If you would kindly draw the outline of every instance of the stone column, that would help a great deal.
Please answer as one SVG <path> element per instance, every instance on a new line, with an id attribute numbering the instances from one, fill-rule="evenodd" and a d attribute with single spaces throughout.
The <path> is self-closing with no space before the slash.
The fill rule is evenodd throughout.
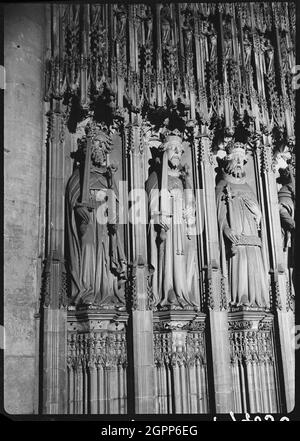
<path id="1" fill-rule="evenodd" d="M 43 247 L 45 176 L 45 145 L 43 131 L 43 76 L 44 70 L 43 57 L 44 51 L 45 7 L 40 4 L 5 4 L 4 9 L 4 35 L 5 39 L 4 60 L 6 72 L 6 89 L 4 93 L 4 183 L 5 187 L 4 208 L 4 284 L 5 288 L 4 305 L 5 344 L 4 359 L 4 407 L 7 412 L 13 414 L 30 414 L 38 412 L 38 402 L 39 318 L 40 272 Z"/>
<path id="2" fill-rule="evenodd" d="M 230 351 L 228 333 L 228 320 L 226 294 L 221 275 L 220 265 L 219 242 L 217 223 L 217 219 L 214 172 L 214 166 L 211 151 L 211 141 L 207 135 L 203 134 L 200 139 L 200 175 L 202 178 L 202 186 L 204 194 L 203 200 L 205 232 L 206 230 L 206 244 L 205 242 L 207 267 L 206 282 L 207 303 L 209 314 L 210 336 L 214 390 L 215 410 L 218 413 L 227 413 L 232 410 L 233 402 L 233 396 L 232 379 L 230 367 Z"/>
<path id="3" fill-rule="evenodd" d="M 47 196 L 48 200 L 47 223 L 47 255 L 43 277 L 43 306 L 42 310 L 43 328 L 43 412 L 47 414 L 60 413 L 65 413 L 66 403 L 66 384 L 67 367 L 66 362 L 67 328 L 66 293 L 66 275 L 64 261 L 64 195 L 65 191 L 64 184 L 64 128 L 63 116 L 60 103 L 53 100 L 52 105 L 48 113 L 50 128 L 48 143 L 48 165 L 49 169 L 48 184 L 49 191 Z"/>
<path id="4" fill-rule="evenodd" d="M 64 175 L 65 123 L 61 99 L 58 92 L 56 97 L 47 102 L 44 115 L 48 122 L 47 145 L 47 196 L 45 258 L 44 267 L 42 293 L 42 304 L 43 354 L 42 377 L 43 381 L 42 390 L 42 413 L 52 414 L 66 413 L 67 363 L 66 357 L 67 339 L 66 283 L 66 275 L 64 261 L 65 189 Z M 45 57 L 59 57 L 59 52 L 61 34 L 56 39 L 52 40 L 52 33 L 56 34 L 60 24 L 59 19 L 59 8 L 54 8 L 51 17 L 51 8 L 46 6 L 46 40 Z"/>
<path id="5" fill-rule="evenodd" d="M 140 414 L 140 413 L 149 414 L 154 413 L 154 365 L 153 342 L 153 315 L 151 301 L 151 293 L 149 289 L 149 278 L 151 275 L 147 266 L 147 254 L 146 223 L 147 219 L 146 214 L 146 196 L 144 188 L 145 183 L 144 168 L 144 156 L 142 146 L 141 121 L 136 120 L 135 123 L 127 127 L 127 136 L 129 153 L 130 157 L 132 190 L 137 191 L 133 196 L 134 204 L 132 208 L 130 220 L 132 231 L 132 237 L 134 237 L 134 246 L 132 252 L 132 260 L 131 287 L 130 294 L 132 297 L 132 306 L 131 325 L 133 352 L 133 365 L 135 408 L 135 413 Z"/>
<path id="6" fill-rule="evenodd" d="M 270 237 L 270 265 L 273 307 L 275 311 L 277 326 L 276 332 L 279 338 L 280 346 L 279 363 L 279 367 L 283 372 L 283 391 L 284 395 L 283 399 L 286 407 L 283 411 L 290 412 L 294 408 L 295 402 L 295 356 L 293 343 L 295 338 L 294 331 L 295 320 L 293 311 L 290 308 L 284 259 L 282 234 L 279 213 L 277 188 L 275 174 L 275 169 L 273 166 L 271 139 L 270 135 L 263 135 L 263 140 L 264 144 L 259 148 L 257 153 L 260 158 L 260 162 L 262 171 L 262 181 L 266 197 L 265 201 L 266 205 L 266 221 Z"/>

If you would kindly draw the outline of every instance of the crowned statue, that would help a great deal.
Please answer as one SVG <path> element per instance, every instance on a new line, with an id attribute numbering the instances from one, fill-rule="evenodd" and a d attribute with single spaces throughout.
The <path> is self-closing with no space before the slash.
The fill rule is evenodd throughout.
<path id="1" fill-rule="evenodd" d="M 294 205 L 295 197 L 295 191 L 292 173 L 290 172 L 289 168 L 280 170 L 280 180 L 282 185 L 278 193 L 279 209 L 282 231 L 284 238 L 284 249 L 286 248 L 290 238 L 291 233 L 295 230 L 295 219 L 294 221 L 295 209 Z"/>
<path id="2" fill-rule="evenodd" d="M 281 185 L 281 187 L 278 193 L 279 212 L 282 230 L 283 247 L 286 275 L 290 285 L 292 296 L 295 295 L 294 283 L 295 283 L 294 260 L 295 250 L 294 251 L 295 225 L 295 185 L 294 178 L 291 167 L 288 165 L 287 167 L 279 169 L 280 176 L 278 180 Z"/>
<path id="3" fill-rule="evenodd" d="M 261 227 L 261 212 L 257 198 L 247 182 L 244 166 L 247 161 L 246 156 L 246 145 L 238 142 L 227 144 L 227 154 L 222 160 L 222 166 L 221 175 L 216 187 L 216 196 L 220 246 L 222 271 L 224 277 L 228 279 L 228 284 L 230 295 L 229 301 L 232 306 L 269 307 L 268 274 L 262 246 Z"/>
<path id="4" fill-rule="evenodd" d="M 114 176 L 115 168 L 107 163 L 107 156 L 111 149 L 111 138 L 100 126 L 94 123 L 88 123 L 85 127 L 85 135 L 78 140 L 79 150 L 83 159 L 76 168 L 68 182 L 66 191 L 67 213 L 67 233 L 70 263 L 70 271 L 72 279 L 72 300 L 74 304 L 93 305 L 98 307 L 124 309 L 125 258 L 117 227 L 118 219 L 118 192 Z"/>
<path id="5" fill-rule="evenodd" d="M 156 169 L 151 172 L 146 183 L 146 189 L 148 196 L 150 219 L 148 233 L 149 243 L 150 263 L 154 269 L 152 285 L 156 308 L 178 309 L 182 308 L 191 309 L 198 308 L 197 292 L 198 272 L 196 261 L 196 250 L 191 235 L 191 229 L 195 222 L 195 208 L 193 202 L 191 181 L 186 167 L 181 165 L 181 158 L 184 152 L 184 145 L 181 138 L 178 134 L 170 133 L 158 149 L 162 158 Z"/>

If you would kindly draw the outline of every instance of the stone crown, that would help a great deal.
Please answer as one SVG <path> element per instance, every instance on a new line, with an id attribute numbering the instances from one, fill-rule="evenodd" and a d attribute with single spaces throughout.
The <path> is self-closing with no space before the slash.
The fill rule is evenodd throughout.
<path id="1" fill-rule="evenodd" d="M 172 146 L 176 145 L 176 144 L 181 146 L 182 149 L 184 149 L 184 147 L 181 136 L 180 136 L 176 134 L 169 134 L 166 138 L 163 144 L 161 144 L 160 148 L 165 151 L 166 150 Z"/>
<path id="2" fill-rule="evenodd" d="M 244 144 L 240 142 L 235 142 L 231 141 L 233 142 L 229 142 L 226 147 L 226 152 L 229 157 L 233 152 L 234 152 L 238 151 L 244 154 L 246 154 L 247 148 L 246 144 Z"/>

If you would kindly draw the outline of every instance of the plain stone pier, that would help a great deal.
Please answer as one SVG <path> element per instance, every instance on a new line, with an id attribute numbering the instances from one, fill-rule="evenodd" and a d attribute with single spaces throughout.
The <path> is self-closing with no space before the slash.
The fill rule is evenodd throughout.
<path id="1" fill-rule="evenodd" d="M 44 210 L 41 195 L 45 194 L 45 146 L 43 130 L 43 103 L 44 41 L 45 19 L 44 4 L 5 4 L 4 9 L 4 64 L 6 71 L 6 89 L 4 93 L 4 254 L 4 285 L 5 289 L 4 302 L 5 347 L 4 356 L 4 408 L 10 414 L 30 414 L 38 412 L 38 359 L 39 347 L 38 334 L 39 320 L 40 272 L 43 246 L 42 228 Z"/>

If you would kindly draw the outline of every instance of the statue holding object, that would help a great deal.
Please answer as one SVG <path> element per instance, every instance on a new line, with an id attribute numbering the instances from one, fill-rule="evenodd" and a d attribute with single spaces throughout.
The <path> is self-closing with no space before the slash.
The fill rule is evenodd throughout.
<path id="1" fill-rule="evenodd" d="M 294 206 L 295 196 L 295 192 L 293 179 L 292 174 L 288 168 L 284 169 L 280 169 L 280 180 L 282 185 L 278 193 L 279 205 L 280 218 L 282 227 L 282 231 L 285 239 L 284 242 L 284 249 L 286 248 L 286 244 L 288 241 L 289 232 L 291 234 L 295 229 L 295 222 L 294 218 L 295 210 Z"/>
<path id="2" fill-rule="evenodd" d="M 246 146 L 241 143 L 232 143 L 228 145 L 227 154 L 222 160 L 222 175 L 216 187 L 216 196 L 218 219 L 221 260 L 223 276 L 228 279 L 230 297 L 229 301 L 232 306 L 242 306 L 266 308 L 270 307 L 268 285 L 268 274 L 262 246 L 261 227 L 261 218 L 262 214 L 256 197 L 253 191 L 247 183 L 244 168 L 246 161 Z"/>
<path id="3" fill-rule="evenodd" d="M 67 205 L 67 231 L 69 254 L 70 270 L 72 281 L 72 302 L 77 305 L 92 305 L 107 308 L 118 308 L 125 309 L 124 290 L 125 273 L 126 265 L 125 258 L 117 227 L 118 219 L 118 192 L 113 174 L 115 169 L 107 164 L 107 154 L 111 148 L 111 138 L 100 126 L 93 122 L 85 126 L 85 136 L 78 141 L 80 152 L 85 151 L 84 170 L 81 165 L 75 169 L 67 185 L 66 195 Z"/>
<path id="4" fill-rule="evenodd" d="M 289 166 L 279 170 L 280 176 L 279 180 L 281 187 L 278 193 L 279 211 L 282 231 L 283 243 L 283 248 L 287 278 L 290 282 L 291 290 L 294 296 L 294 280 L 295 274 L 293 269 L 294 267 L 294 247 L 295 225 L 295 186 L 293 174 Z"/>
<path id="5" fill-rule="evenodd" d="M 159 149 L 162 154 L 162 160 L 161 167 L 151 173 L 146 183 L 146 190 L 148 194 L 150 220 L 148 232 L 149 241 L 150 263 L 154 269 L 152 285 L 156 308 L 179 309 L 198 309 L 199 301 L 196 294 L 199 290 L 197 289 L 198 275 L 196 249 L 189 231 L 195 223 L 195 209 L 192 198 L 192 186 L 187 171 L 180 163 L 184 148 L 181 136 L 170 134 Z"/>

